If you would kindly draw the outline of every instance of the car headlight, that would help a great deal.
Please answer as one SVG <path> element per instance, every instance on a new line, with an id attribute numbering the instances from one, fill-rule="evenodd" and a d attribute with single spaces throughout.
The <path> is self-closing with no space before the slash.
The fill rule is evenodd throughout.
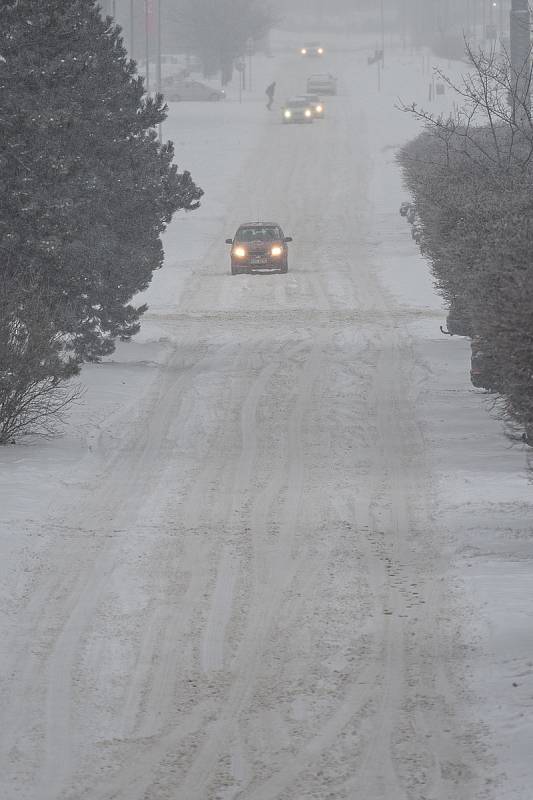
<path id="1" fill-rule="evenodd" d="M 233 253 L 233 255 L 239 258 L 242 258 L 246 256 L 246 252 L 245 248 L 239 246 L 239 247 L 234 248 Z"/>
<path id="2" fill-rule="evenodd" d="M 301 54 L 304 55 L 308 54 L 307 53 L 307 49 L 306 48 L 302 48 L 301 50 Z"/>
<path id="3" fill-rule="evenodd" d="M 317 105 L 316 108 L 316 112 L 318 113 L 322 113 L 323 111 L 323 107 L 321 105 Z"/>
<path id="4" fill-rule="evenodd" d="M 282 251 L 282 247 L 278 246 L 273 246 L 271 250 L 271 255 L 274 256 L 278 256 L 282 255 L 283 249 Z"/>
<path id="5" fill-rule="evenodd" d="M 324 52 L 323 48 L 318 48 L 318 51 L 317 51 L 321 56 Z"/>
<path id="6" fill-rule="evenodd" d="M 290 110 L 286 109 L 284 112 L 285 119 L 286 118 L 290 118 L 292 115 Z"/>
<path id="7" fill-rule="evenodd" d="M 312 113 L 310 109 L 306 109 L 305 112 L 305 116 L 309 118 L 310 117 L 312 116 Z"/>

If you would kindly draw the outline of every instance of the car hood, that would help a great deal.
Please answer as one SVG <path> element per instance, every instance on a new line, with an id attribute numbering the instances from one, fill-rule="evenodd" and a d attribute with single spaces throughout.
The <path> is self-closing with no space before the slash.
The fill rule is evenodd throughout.
<path id="1" fill-rule="evenodd" d="M 265 247 L 282 246 L 282 242 L 274 240 L 256 240 L 252 242 L 243 242 L 242 246 L 246 247 L 250 252 L 254 252 L 265 249 Z"/>

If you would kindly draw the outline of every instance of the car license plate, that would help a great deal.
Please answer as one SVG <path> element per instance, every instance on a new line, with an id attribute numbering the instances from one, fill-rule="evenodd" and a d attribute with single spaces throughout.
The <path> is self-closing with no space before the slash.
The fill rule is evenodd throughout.
<path id="1" fill-rule="evenodd" d="M 256 256 L 251 258 L 251 264 L 256 265 L 263 265 L 267 263 L 267 258 L 262 256 Z"/>

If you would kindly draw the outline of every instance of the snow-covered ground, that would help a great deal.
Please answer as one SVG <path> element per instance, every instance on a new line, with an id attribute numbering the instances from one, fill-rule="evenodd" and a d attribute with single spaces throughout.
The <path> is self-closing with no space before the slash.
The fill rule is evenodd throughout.
<path id="1" fill-rule="evenodd" d="M 481 393 L 469 386 L 469 342 L 439 333 L 445 314 L 398 207 L 405 197 L 395 159 L 396 148 L 418 130 L 415 121 L 393 108 L 398 99 L 425 101 L 430 80 L 420 55 L 390 46 L 380 93 L 375 69 L 365 61 L 374 43 L 330 36 L 323 66 L 300 59 L 294 34 L 279 39 L 272 59 L 254 58 L 253 89 L 240 105 L 235 89 L 224 104 L 173 104 L 163 134 L 176 142 L 177 159 L 207 191 L 201 210 L 175 219 L 165 236 L 166 262 L 146 295 L 151 307 L 136 342 L 120 346 L 109 362 L 84 369 L 85 395 L 72 411 L 63 437 L 0 449 L 0 558 L 2 630 L 0 649 L 0 798 L 17 800 L 531 800 L 533 783 L 533 572 L 532 503 L 525 450 L 508 442 Z M 240 222 L 255 217 L 276 219 L 293 238 L 288 275 L 229 276 L 226 239 Z M 302 90 L 306 74 L 320 68 L 339 74 L 341 94 L 328 102 L 326 119 L 304 128 L 280 125 L 279 101 Z M 277 79 L 277 103 L 271 115 L 264 109 L 264 86 Z"/>

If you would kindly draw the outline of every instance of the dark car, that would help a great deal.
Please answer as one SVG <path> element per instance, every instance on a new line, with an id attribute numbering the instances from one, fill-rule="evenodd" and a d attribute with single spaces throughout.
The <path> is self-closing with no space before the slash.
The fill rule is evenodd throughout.
<path id="1" fill-rule="evenodd" d="M 231 271 L 232 275 L 260 270 L 274 270 L 285 274 L 288 270 L 288 250 L 287 243 L 292 241 L 292 237 L 286 237 L 278 223 L 255 222 L 242 224 L 238 229 L 233 239 L 226 239 L 226 243 L 232 245 L 231 254 Z"/>
<path id="2" fill-rule="evenodd" d="M 187 78 L 181 77 L 167 81 L 163 89 L 166 100 L 171 102 L 192 101 L 219 101 L 225 99 L 225 92 L 201 82 Z"/>
<path id="3" fill-rule="evenodd" d="M 308 77 L 306 90 L 308 94 L 329 95 L 336 95 L 338 90 L 337 87 L 337 78 L 329 73 L 324 74 L 315 74 Z"/>

